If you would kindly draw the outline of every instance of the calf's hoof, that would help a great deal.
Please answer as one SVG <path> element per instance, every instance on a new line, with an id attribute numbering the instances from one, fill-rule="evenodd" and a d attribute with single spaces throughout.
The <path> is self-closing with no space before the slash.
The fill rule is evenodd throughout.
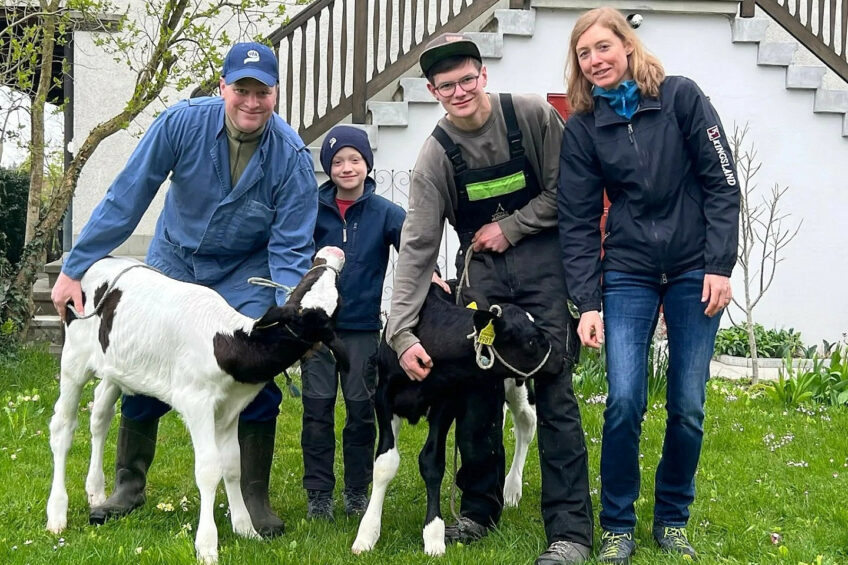
<path id="1" fill-rule="evenodd" d="M 517 507 L 522 497 L 522 488 L 521 481 L 512 479 L 507 476 L 504 487 L 504 504 L 508 507 Z"/>
<path id="2" fill-rule="evenodd" d="M 47 530 L 54 534 L 59 534 L 66 529 L 67 525 L 67 518 L 49 518 L 47 524 Z"/>
<path id="3" fill-rule="evenodd" d="M 444 521 L 440 518 L 436 518 L 423 528 L 424 551 L 426 555 L 433 556 L 444 556 L 446 547 L 445 540 L 445 526 Z"/>

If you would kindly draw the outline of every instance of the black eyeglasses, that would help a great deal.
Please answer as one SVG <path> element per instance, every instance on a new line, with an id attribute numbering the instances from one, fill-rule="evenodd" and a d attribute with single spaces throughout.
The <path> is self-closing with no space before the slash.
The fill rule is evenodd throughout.
<path id="1" fill-rule="evenodd" d="M 463 92 L 468 92 L 476 88 L 480 74 L 476 75 L 470 75 L 462 78 L 458 81 L 442 83 L 434 88 L 444 97 L 451 97 L 455 92 L 458 85 Z"/>

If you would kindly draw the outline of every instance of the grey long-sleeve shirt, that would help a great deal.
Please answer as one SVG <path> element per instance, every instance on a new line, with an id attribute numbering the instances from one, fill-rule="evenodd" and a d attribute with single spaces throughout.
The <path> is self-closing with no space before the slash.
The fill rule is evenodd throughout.
<path id="1" fill-rule="evenodd" d="M 418 320 L 418 315 L 430 285 L 430 275 L 435 267 L 445 219 L 452 225 L 456 225 L 457 193 L 454 181 L 454 170 L 441 145 L 430 135 L 423 145 L 412 173 L 409 207 L 401 238 L 401 247 L 396 266 L 391 308 L 386 328 L 389 343 L 398 355 L 419 341 L 412 331 Z M 557 215 L 556 203 L 560 150 L 564 124 L 557 111 L 538 95 L 517 95 L 513 99 L 518 123 L 523 135 L 525 153 L 543 191 L 523 207 L 498 223 L 508 241 L 514 246 L 525 236 L 556 225 Z M 470 168 L 480 168 L 501 164 L 509 159 L 506 124 L 497 94 L 489 94 L 492 112 L 485 124 L 476 131 L 463 131 L 445 117 L 438 123 L 461 149 L 464 158 Z"/>

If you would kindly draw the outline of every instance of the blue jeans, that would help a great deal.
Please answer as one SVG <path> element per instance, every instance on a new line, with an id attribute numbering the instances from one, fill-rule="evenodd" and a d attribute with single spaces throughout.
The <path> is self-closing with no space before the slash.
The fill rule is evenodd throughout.
<path id="1" fill-rule="evenodd" d="M 701 302 L 704 270 L 693 270 L 670 278 L 663 285 L 658 277 L 614 271 L 605 271 L 603 292 L 607 371 L 609 390 L 604 417 L 601 462 L 601 501 L 600 524 L 604 530 L 618 533 L 633 532 L 636 524 L 634 505 L 640 491 L 639 446 L 642 420 L 647 408 L 647 363 L 649 349 L 662 305 L 668 332 L 668 384 L 666 406 L 668 414 L 662 456 L 656 472 L 654 520 L 655 525 L 685 527 L 689 517 L 688 507 L 694 499 L 694 477 L 702 447 L 705 391 L 720 315 L 709 318 L 704 314 L 705 304 Z"/>

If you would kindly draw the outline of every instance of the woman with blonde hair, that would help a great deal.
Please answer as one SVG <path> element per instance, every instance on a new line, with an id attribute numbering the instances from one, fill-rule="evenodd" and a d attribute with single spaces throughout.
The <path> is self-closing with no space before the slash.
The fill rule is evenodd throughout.
<path id="1" fill-rule="evenodd" d="M 599 562 L 628 564 L 636 547 L 634 503 L 640 492 L 639 449 L 641 422 L 647 407 L 647 357 L 661 307 L 668 328 L 667 421 L 662 457 L 656 472 L 653 536 L 662 549 L 694 558 L 695 554 L 685 531 L 694 494 L 694 477 L 702 446 L 705 390 L 720 314 L 731 298 L 730 276 L 737 257 L 739 194 L 734 163 L 720 120 L 708 99 L 693 81 L 680 76 L 666 76 L 660 61 L 648 52 L 620 12 L 604 6 L 580 16 L 571 35 L 566 76 L 570 100 L 575 112 L 566 124 L 561 152 L 558 204 L 560 237 L 568 290 L 581 315 L 578 331 L 582 344 L 596 348 L 605 342 L 609 392 L 606 405 L 601 458 L 601 526 L 603 530 Z M 603 240 L 598 234 L 605 188 L 611 203 Z"/>

